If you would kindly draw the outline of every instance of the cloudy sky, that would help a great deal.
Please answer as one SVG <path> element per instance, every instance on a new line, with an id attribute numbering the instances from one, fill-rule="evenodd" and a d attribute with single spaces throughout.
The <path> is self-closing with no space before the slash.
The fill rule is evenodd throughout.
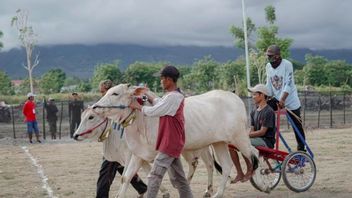
<path id="1" fill-rule="evenodd" d="M 4 45 L 4 51 L 19 46 L 17 33 L 10 23 L 12 17 L 19 8 L 28 10 L 30 14 L 29 21 L 38 37 L 38 45 L 69 44 L 125 43 L 144 45 L 186 45 L 209 46 L 233 46 L 233 39 L 229 31 L 230 25 L 242 26 L 242 13 L 241 0 L 0 0 L 0 29 L 4 34 L 1 40 Z M 275 6 L 280 36 L 294 38 L 293 47 L 305 47 L 313 49 L 327 49 L 352 48 L 352 0 L 245 0 L 246 4 L 247 16 L 251 17 L 257 27 L 265 24 L 264 8 L 270 4 Z"/>

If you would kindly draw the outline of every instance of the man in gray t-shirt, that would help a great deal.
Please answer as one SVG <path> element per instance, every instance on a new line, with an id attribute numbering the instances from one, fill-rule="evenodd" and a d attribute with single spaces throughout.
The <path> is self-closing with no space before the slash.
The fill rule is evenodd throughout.
<path id="1" fill-rule="evenodd" d="M 253 110 L 250 115 L 251 119 L 251 130 L 249 136 L 250 136 L 251 144 L 254 146 L 265 146 L 271 148 L 273 148 L 275 143 L 275 114 L 272 108 L 268 105 L 265 103 L 266 104 L 263 108 L 258 106 L 258 108 Z M 260 97 L 260 93 L 253 93 L 254 97 Z"/>
<path id="2" fill-rule="evenodd" d="M 250 141 L 253 146 L 263 146 L 273 148 L 275 143 L 275 114 L 272 108 L 267 104 L 266 100 L 268 95 L 268 91 L 266 86 L 262 84 L 259 84 L 254 87 L 249 89 L 250 92 L 252 92 L 252 97 L 254 101 L 257 106 L 257 108 L 252 111 L 250 115 L 251 119 L 251 129 L 249 133 Z M 237 175 L 235 179 L 230 182 L 235 183 L 239 181 L 244 182 L 249 180 L 253 174 L 253 169 L 252 169 L 248 159 L 244 158 L 247 166 L 247 172 L 245 175 L 242 170 L 237 152 L 233 150 L 230 150 L 231 157 L 236 169 Z"/>
<path id="3" fill-rule="evenodd" d="M 250 115 L 251 119 L 251 129 L 249 134 L 252 146 L 264 146 L 268 147 L 273 148 L 275 143 L 275 114 L 272 108 L 267 104 L 266 100 L 268 96 L 268 92 L 266 86 L 262 84 L 259 84 L 254 87 L 248 90 L 252 93 L 252 97 L 257 107 L 257 108 L 252 111 Z"/>

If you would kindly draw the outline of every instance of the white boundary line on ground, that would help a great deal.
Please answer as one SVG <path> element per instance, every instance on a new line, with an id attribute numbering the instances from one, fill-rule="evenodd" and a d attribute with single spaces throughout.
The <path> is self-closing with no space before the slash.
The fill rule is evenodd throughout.
<path id="1" fill-rule="evenodd" d="M 53 191 L 49 185 L 47 181 L 48 179 L 44 172 L 44 171 L 42 167 L 33 156 L 29 151 L 29 149 L 25 146 L 20 147 L 25 151 L 26 155 L 31 159 L 33 165 L 37 168 L 37 172 L 40 177 L 41 177 L 43 185 L 42 184 L 42 188 L 46 190 L 49 198 L 57 198 L 53 195 Z"/>

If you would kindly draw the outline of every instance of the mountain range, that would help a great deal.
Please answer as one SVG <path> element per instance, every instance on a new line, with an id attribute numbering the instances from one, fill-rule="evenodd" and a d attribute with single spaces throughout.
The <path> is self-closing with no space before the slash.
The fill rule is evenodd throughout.
<path id="1" fill-rule="evenodd" d="M 35 53 L 39 53 L 40 64 L 33 70 L 33 76 L 39 76 L 53 68 L 60 68 L 69 76 L 76 76 L 83 79 L 87 79 L 91 77 L 96 65 L 102 63 L 110 63 L 119 59 L 121 69 L 124 70 L 128 65 L 137 61 L 153 62 L 164 61 L 177 65 L 181 64 L 190 65 L 195 61 L 205 56 L 210 55 L 217 61 L 221 62 L 225 62 L 229 60 L 234 60 L 244 54 L 243 50 L 233 47 L 208 47 L 186 46 L 144 46 L 124 44 L 109 44 L 87 45 L 72 44 L 68 45 L 37 46 Z M 25 51 L 22 49 L 10 49 L 12 50 L 0 52 L 0 69 L 4 71 L 13 79 L 20 79 L 27 76 L 27 71 L 22 67 L 25 62 Z M 291 58 L 296 61 L 303 63 L 305 54 L 320 55 L 332 60 L 335 59 L 341 59 L 352 64 L 352 49 L 320 50 L 315 50 L 304 48 L 291 49 Z"/>

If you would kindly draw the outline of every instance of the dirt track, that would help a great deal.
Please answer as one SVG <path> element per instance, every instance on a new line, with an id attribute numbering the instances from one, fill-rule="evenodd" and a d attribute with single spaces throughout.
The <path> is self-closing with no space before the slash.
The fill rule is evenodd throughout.
<path id="1" fill-rule="evenodd" d="M 0 197 L 48 197 L 47 192 L 42 186 L 43 185 L 41 177 L 37 174 L 37 169 L 21 147 L 26 146 L 31 154 L 43 168 L 44 173 L 48 178 L 48 184 L 53 191 L 55 197 L 73 197 L 77 198 L 88 197 L 95 197 L 96 182 L 102 158 L 101 154 L 102 150 L 102 144 L 94 142 L 88 142 L 78 143 L 68 139 L 53 141 L 49 140 L 41 144 L 36 143 L 29 146 L 26 139 L 15 139 L 8 138 L 0 140 Z M 228 184 L 227 188 L 225 192 L 225 197 L 342 197 L 351 197 L 352 190 L 351 188 L 352 184 L 351 180 L 352 174 L 349 170 L 352 162 L 352 128 L 347 129 L 332 129 L 311 131 L 307 132 L 307 138 L 312 149 L 315 154 L 315 161 L 317 168 L 317 177 L 314 185 L 308 192 L 298 194 L 288 190 L 282 181 L 276 189 L 269 195 L 256 191 L 249 182 L 232 185 Z M 206 187 L 207 177 L 206 170 L 201 162 L 191 184 L 195 197 L 202 197 L 203 192 Z M 170 184 L 166 176 L 163 182 L 171 192 L 171 197 L 178 197 L 177 191 Z M 117 176 L 111 190 L 111 198 L 115 195 L 119 186 L 119 176 Z M 283 134 L 289 142 L 294 143 L 292 132 Z M 136 193 L 131 186 L 128 192 L 128 197 L 136 197 Z M 215 174 L 214 181 L 215 187 L 219 182 L 220 176 Z M 145 173 L 139 174 L 145 179 Z"/>

